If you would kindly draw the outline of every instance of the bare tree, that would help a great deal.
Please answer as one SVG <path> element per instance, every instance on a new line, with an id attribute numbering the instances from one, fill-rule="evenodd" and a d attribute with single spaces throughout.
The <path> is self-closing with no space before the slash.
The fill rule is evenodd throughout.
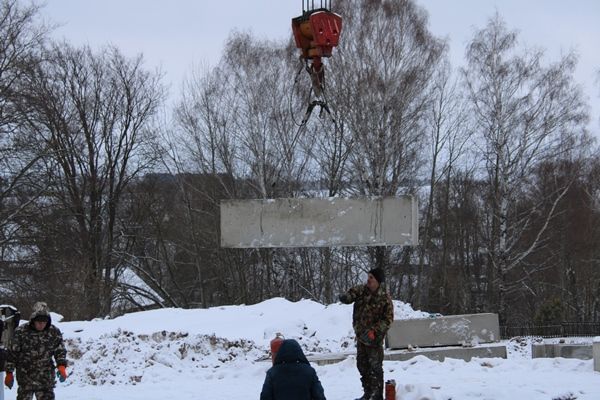
<path id="1" fill-rule="evenodd" d="M 237 295 L 245 292 L 244 299 L 276 293 L 275 274 L 275 259 L 273 250 L 241 251 L 246 257 L 237 257 L 225 250 L 218 250 L 218 230 L 201 222 L 208 219 L 218 221 L 218 201 L 223 198 L 266 198 L 295 196 L 299 188 L 298 183 L 305 173 L 308 158 L 300 145 L 303 140 L 289 113 L 289 104 L 293 81 L 293 72 L 288 63 L 289 52 L 283 44 L 259 42 L 249 34 L 233 33 L 228 41 L 221 61 L 216 68 L 195 73 L 186 83 L 182 99 L 175 112 L 176 131 L 169 142 L 170 159 L 164 162 L 178 183 L 178 198 L 187 211 L 184 219 L 189 235 L 178 245 L 186 248 L 197 266 L 198 289 L 204 306 L 209 304 L 204 295 L 204 287 L 215 275 L 222 282 L 249 282 L 245 287 L 238 287 Z M 208 257 L 220 263 L 256 260 L 254 264 L 243 268 L 219 268 L 213 266 L 212 272 L 200 267 Z M 197 184 L 210 177 L 221 184 L 217 191 Z M 178 179 L 189 173 L 204 179 Z M 204 207 L 198 207 L 199 198 L 204 202 Z"/>
<path id="2" fill-rule="evenodd" d="M 335 11 L 344 16 L 344 36 L 335 57 L 331 59 L 331 71 L 328 76 L 332 108 L 347 111 L 341 123 L 348 132 L 346 143 L 351 141 L 352 149 L 348 157 L 353 192 L 369 196 L 384 196 L 410 193 L 414 188 L 423 159 L 421 150 L 424 145 L 426 113 L 430 104 L 429 93 L 433 76 L 445 50 L 445 45 L 428 31 L 426 12 L 411 1 L 353 1 L 337 2 Z M 382 247 L 368 248 L 374 265 L 388 268 L 391 249 Z"/>
<path id="3" fill-rule="evenodd" d="M 489 286 L 492 291 L 489 299 L 503 319 L 506 317 L 506 295 L 511 288 L 507 273 L 520 265 L 525 258 L 541 245 L 542 236 L 555 212 L 556 205 L 568 190 L 568 183 L 557 189 L 550 207 L 544 211 L 546 221 L 526 245 L 522 242 L 523 234 L 530 225 L 531 220 L 543 207 L 539 204 L 524 210 L 515 209 L 516 201 L 525 191 L 534 168 L 549 159 L 568 158 L 572 150 L 579 144 L 586 118 L 581 93 L 573 83 L 573 72 L 576 65 L 576 57 L 570 54 L 561 58 L 558 62 L 544 66 L 542 51 L 519 51 L 517 44 L 517 34 L 508 30 L 499 15 L 495 15 L 484 28 L 475 33 L 467 51 L 468 66 L 463 72 L 472 105 L 473 117 L 476 123 L 481 151 L 485 158 L 485 171 L 489 192 L 485 233 L 488 246 L 488 260 Z"/>
<path id="4" fill-rule="evenodd" d="M 0 5 L 0 246 L 10 241 L 15 231 L 9 227 L 10 221 L 14 218 L 26 207 L 28 203 L 10 205 L 6 203 L 18 193 L 31 169 L 39 159 L 40 155 L 36 150 L 31 148 L 23 137 L 22 125 L 26 115 L 18 113 L 14 105 L 19 96 L 18 86 L 23 79 L 26 71 L 39 62 L 40 53 L 49 28 L 40 23 L 36 19 L 40 8 L 36 6 L 21 7 L 16 0 L 1 0 Z"/>
<path id="5" fill-rule="evenodd" d="M 219 66 L 211 70 L 193 71 L 191 78 L 186 81 L 182 93 L 182 98 L 174 112 L 175 122 L 178 130 L 172 130 L 173 135 L 168 139 L 170 160 L 166 162 L 170 166 L 175 165 L 178 170 L 194 170 L 202 173 L 217 174 L 223 174 L 231 178 L 238 174 L 237 161 L 238 145 L 234 140 L 231 130 L 234 123 L 233 119 L 235 115 L 231 112 L 227 90 L 229 77 Z M 229 193 L 234 198 L 237 193 Z"/>
<path id="6" fill-rule="evenodd" d="M 51 27 L 39 20 L 39 7 L 33 3 L 24 7 L 16 0 L 0 0 L 0 279 L 3 289 L 4 301 L 19 306 L 31 304 L 32 299 L 28 297 L 31 280 L 22 274 L 27 268 L 27 260 L 31 253 L 29 247 L 20 240 L 26 235 L 20 222 L 21 218 L 31 212 L 33 202 L 37 199 L 44 188 L 44 183 L 37 180 L 35 171 L 39 166 L 40 159 L 44 154 L 44 148 L 39 148 L 28 142 L 27 131 L 23 129 L 29 110 L 19 111 L 15 105 L 21 101 L 21 94 L 19 89 L 28 72 L 40 62 L 43 46 Z"/>
<path id="7" fill-rule="evenodd" d="M 288 61 L 290 56 L 289 49 L 280 44 L 259 42 L 247 34 L 233 34 L 228 42 L 224 54 L 222 65 L 224 73 L 229 76 L 229 110 L 236 116 L 231 131 L 239 145 L 238 152 L 238 175 L 250 177 L 258 196 L 262 198 L 270 198 L 280 196 L 293 196 L 297 188 L 293 184 L 304 177 L 306 172 L 308 156 L 304 153 L 299 141 L 305 138 L 299 136 L 300 132 L 289 112 L 289 101 L 293 83 L 293 72 Z M 265 64 L 264 59 L 270 60 Z"/>
<path id="8" fill-rule="evenodd" d="M 520 274 L 514 274 L 526 290 L 508 292 L 515 295 L 508 299 L 511 308 L 519 310 L 523 319 L 536 321 L 541 324 L 568 321 L 590 321 L 594 319 L 593 302 L 588 300 L 595 296 L 598 283 L 598 275 L 594 272 L 598 267 L 597 250 L 600 231 L 597 227 L 600 215 L 594 208 L 595 199 L 593 193 L 598 183 L 594 171 L 597 167 L 597 155 L 583 156 L 567 160 L 550 161 L 540 165 L 536 173 L 535 183 L 529 196 L 520 201 L 536 204 L 539 198 L 550 198 L 553 193 L 568 184 L 569 190 L 557 205 L 555 217 L 550 221 L 542 246 L 526 260 Z M 525 235 L 535 235 L 540 225 L 546 223 L 542 213 Z M 526 301 L 535 306 L 528 309 L 518 306 Z M 551 321 L 553 313 L 559 321 Z M 530 264 L 537 264 L 538 268 L 531 268 Z M 551 207 L 550 200 L 545 207 Z"/>
<path id="9" fill-rule="evenodd" d="M 217 258 L 219 214 L 215 208 L 219 205 L 212 199 L 223 197 L 221 190 L 222 177 L 217 175 L 203 174 L 178 174 L 156 173 L 147 175 L 130 187 L 130 201 L 127 206 L 132 228 L 128 233 L 133 243 L 128 254 L 129 263 L 140 276 L 163 300 L 160 304 L 164 306 L 173 306 L 189 308 L 199 306 L 206 307 L 214 304 L 214 299 L 219 297 L 218 288 L 214 283 L 214 277 L 223 271 Z"/>
<path id="10" fill-rule="evenodd" d="M 448 202 L 442 203 L 438 202 L 438 207 L 444 206 L 436 210 L 436 198 L 441 185 L 445 185 L 444 192 L 449 193 L 450 189 L 449 185 L 455 170 L 468 168 L 468 163 L 459 161 L 469 155 L 467 149 L 473 135 L 469 123 L 465 100 L 459 89 L 459 82 L 452 78 L 450 64 L 443 63 L 435 77 L 431 93 L 432 104 L 428 112 L 427 129 L 429 133 L 429 153 L 430 157 L 429 174 L 426 197 L 423 206 L 419 251 L 417 291 L 414 303 L 416 307 L 421 307 L 426 303 L 425 299 L 434 266 L 445 277 L 446 257 L 443 250 L 438 264 L 434 265 L 434 246 L 432 242 L 433 232 L 441 227 L 434 227 L 435 220 L 445 226 L 443 220 L 439 221 L 439 216 L 446 215 L 449 211 Z M 442 287 L 438 290 L 444 290 L 446 278 L 442 278 Z M 427 274 L 423 271 L 428 264 Z"/>
<path id="11" fill-rule="evenodd" d="M 150 123 L 162 100 L 162 90 L 159 82 L 160 74 L 144 70 L 141 56 L 133 59 L 126 59 L 116 48 L 107 48 L 95 54 L 89 47 L 75 48 L 65 43 L 52 45 L 45 54 L 45 60 L 29 74 L 27 82 L 19 88 L 24 100 L 18 105 L 23 109 L 29 108 L 30 116 L 27 121 L 31 139 L 49 151 L 45 173 L 51 188 L 45 194 L 45 204 L 50 202 L 69 216 L 64 227 L 71 236 L 71 250 L 64 249 L 64 261 L 80 273 L 84 302 L 74 315 L 78 317 L 91 318 L 109 313 L 111 308 L 112 288 L 120 269 L 124 267 L 123 258 L 119 256 L 120 237 L 119 212 L 122 206 L 124 190 L 132 179 L 150 166 L 154 156 L 147 145 L 153 134 Z"/>
<path id="12" fill-rule="evenodd" d="M 353 150 L 350 157 L 354 176 L 359 184 L 358 191 L 366 195 L 396 195 L 399 189 L 415 179 L 421 160 L 419 156 L 424 136 L 425 116 L 430 103 L 429 90 L 437 66 L 445 49 L 444 44 L 428 33 L 426 12 L 411 1 L 390 2 L 386 1 L 348 1 L 339 4 L 339 11 L 346 19 L 344 35 L 350 39 L 341 42 L 340 53 L 344 56 L 332 59 L 332 85 L 336 94 L 334 107 L 342 107 L 350 112 L 345 122 L 353 139 Z"/>
<path id="13" fill-rule="evenodd" d="M 598 69 L 597 74 L 596 83 L 597 81 L 598 89 L 598 96 L 600 99 L 600 69 Z M 598 122 L 600 123 L 600 116 Z"/>

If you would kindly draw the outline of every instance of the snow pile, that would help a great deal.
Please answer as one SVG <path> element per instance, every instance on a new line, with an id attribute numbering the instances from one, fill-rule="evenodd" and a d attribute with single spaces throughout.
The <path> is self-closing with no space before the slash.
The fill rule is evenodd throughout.
<path id="1" fill-rule="evenodd" d="M 245 362 L 252 361 L 264 355 L 264 351 L 257 348 L 252 341 L 242 340 L 232 341 L 207 335 L 191 335 L 181 332 L 157 332 L 150 335 L 118 330 L 110 334 L 105 334 L 96 339 L 66 338 L 66 346 L 68 351 L 71 374 L 68 384 L 105 385 L 139 384 L 143 380 L 158 381 L 174 373 L 199 369 L 213 370 L 240 358 Z"/>
<path id="2" fill-rule="evenodd" d="M 228 306 L 192 310 L 164 309 L 128 314 L 113 320 L 97 320 L 90 322 L 78 322 L 56 323 L 63 332 L 68 353 L 71 375 L 68 383 L 72 385 L 136 385 L 142 382 L 157 382 L 170 375 L 197 370 L 213 371 L 233 363 L 254 363 L 269 359 L 269 342 L 278 333 L 298 341 L 307 355 L 347 351 L 353 351 L 355 346 L 351 320 L 352 306 L 337 304 L 325 306 L 310 300 L 304 300 L 294 303 L 281 298 L 274 298 L 258 304 L 249 306 Z M 430 314 L 413 310 L 408 304 L 394 300 L 395 319 L 422 318 Z"/>
<path id="3" fill-rule="evenodd" d="M 339 304 L 324 305 L 308 300 L 292 302 L 278 298 L 249 306 L 231 306 L 192 310 L 166 309 L 129 314 L 110 320 L 55 322 L 63 332 L 69 353 L 69 380 L 57 384 L 56 397 L 62 400 L 103 400 L 116 398 L 128 400 L 160 400 L 182 398 L 199 400 L 258 399 L 266 372 L 271 365 L 268 352 L 270 340 L 279 332 L 299 341 L 307 354 L 355 350 L 351 322 L 352 306 Z M 531 344 L 540 340 L 533 338 L 516 338 L 507 342 L 508 359 L 490 358 L 475 358 L 469 362 L 453 359 L 438 362 L 419 355 L 407 361 L 384 361 L 384 379 L 394 379 L 397 384 L 397 400 L 596 400 L 600 398 L 600 374 L 593 371 L 593 360 L 563 359 L 530 359 Z M 328 400 L 346 400 L 360 396 L 362 391 L 354 355 L 339 363 L 315 367 Z M 430 317 L 428 313 L 413 310 L 409 305 L 395 301 L 395 319 Z M 16 391 L 5 390 L 5 400 L 15 400 Z M 53 321 L 60 321 L 60 315 L 53 315 Z"/>

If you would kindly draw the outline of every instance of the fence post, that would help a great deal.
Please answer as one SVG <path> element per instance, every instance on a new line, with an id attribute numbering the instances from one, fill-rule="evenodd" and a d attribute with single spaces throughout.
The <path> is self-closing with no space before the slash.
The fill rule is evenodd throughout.
<path id="1" fill-rule="evenodd" d="M 594 338 L 593 343 L 593 353 L 594 371 L 596 371 L 600 372 L 600 336 L 598 336 Z"/>

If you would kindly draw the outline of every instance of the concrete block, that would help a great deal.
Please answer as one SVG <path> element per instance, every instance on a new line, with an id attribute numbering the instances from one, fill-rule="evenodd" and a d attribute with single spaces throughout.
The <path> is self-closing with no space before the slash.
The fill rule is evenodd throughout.
<path id="1" fill-rule="evenodd" d="M 445 316 L 430 318 L 393 321 L 386 338 L 386 346 L 391 349 L 399 349 L 413 347 L 449 346 L 454 345 L 474 345 L 482 343 L 492 343 L 500 340 L 500 328 L 497 314 L 488 313 L 473 314 Z"/>
<path id="2" fill-rule="evenodd" d="M 417 199 L 411 196 L 399 196 L 397 197 L 380 197 L 351 199 L 347 198 L 298 198 L 255 200 L 226 200 L 221 202 L 221 246 L 231 248 L 298 247 L 413 245 L 418 244 Z"/>
<path id="3" fill-rule="evenodd" d="M 572 358 L 586 360 L 593 358 L 592 349 L 592 345 L 588 344 L 567 344 L 563 343 L 549 344 L 532 344 L 532 358 L 554 358 L 558 357 L 567 358 Z"/>
<path id="4" fill-rule="evenodd" d="M 506 345 L 496 344 L 487 345 L 472 347 L 448 347 L 420 348 L 412 351 L 406 350 L 395 350 L 389 351 L 384 354 L 384 360 L 403 361 L 407 360 L 418 355 L 422 355 L 433 360 L 439 361 L 443 361 L 447 358 L 458 359 L 469 361 L 473 358 L 507 358 Z"/>
<path id="5" fill-rule="evenodd" d="M 420 348 L 412 350 L 386 350 L 384 354 L 384 360 L 391 361 L 405 361 L 417 356 L 421 355 L 436 361 L 443 361 L 447 358 L 459 359 L 470 361 L 474 358 L 507 358 L 507 351 L 505 345 L 497 344 L 489 344 L 473 347 L 447 347 L 425 348 Z M 306 357 L 309 361 L 318 365 L 328 365 L 343 361 L 350 356 L 355 356 L 355 353 L 332 353 L 320 355 L 310 355 Z"/>
<path id="6" fill-rule="evenodd" d="M 593 357 L 594 371 L 600 372 L 600 337 L 595 337 L 593 341 Z"/>
<path id="7" fill-rule="evenodd" d="M 537 343 L 539 344 L 532 343 L 531 348 L 532 359 L 533 358 L 549 358 L 554 357 L 554 349 L 550 345 L 542 344 Z"/>
<path id="8" fill-rule="evenodd" d="M 312 363 L 314 363 L 321 366 L 326 365 L 334 364 L 340 362 L 344 360 L 350 356 L 354 356 L 357 354 L 353 352 L 346 352 L 342 353 L 331 353 L 327 354 L 307 355 L 307 360 Z"/>

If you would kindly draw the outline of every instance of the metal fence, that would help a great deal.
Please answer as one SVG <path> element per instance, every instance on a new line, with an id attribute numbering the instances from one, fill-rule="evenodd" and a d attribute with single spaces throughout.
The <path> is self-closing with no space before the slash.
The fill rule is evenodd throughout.
<path id="1" fill-rule="evenodd" d="M 514 325 L 500 326 L 501 339 L 509 339 L 518 336 L 531 337 L 531 336 L 547 338 L 566 337 L 587 337 L 600 336 L 600 322 L 592 323 L 568 322 L 552 325 L 530 325 L 518 326 Z"/>

